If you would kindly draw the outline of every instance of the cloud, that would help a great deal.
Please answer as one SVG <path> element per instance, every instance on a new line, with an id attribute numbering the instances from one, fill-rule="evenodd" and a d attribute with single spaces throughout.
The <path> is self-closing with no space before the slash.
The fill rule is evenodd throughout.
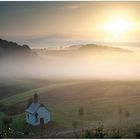
<path id="1" fill-rule="evenodd" d="M 72 5 L 64 7 L 71 10 L 72 8 L 72 10 L 75 9 L 79 9 L 81 7 L 78 5 Z"/>
<path id="2" fill-rule="evenodd" d="M 61 9 L 66 10 L 73 10 L 80 9 L 84 6 L 80 3 L 74 3 L 70 5 L 65 5 L 62 7 L 61 8 Z"/>

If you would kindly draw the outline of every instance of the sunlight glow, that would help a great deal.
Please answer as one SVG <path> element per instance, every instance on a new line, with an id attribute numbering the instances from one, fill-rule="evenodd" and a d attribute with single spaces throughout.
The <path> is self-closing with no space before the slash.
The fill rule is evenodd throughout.
<path id="1" fill-rule="evenodd" d="M 131 22 L 124 19 L 119 18 L 121 19 L 118 18 L 116 19 L 115 19 L 104 25 L 103 28 L 106 32 L 111 32 L 112 33 L 114 38 L 118 38 L 117 37 L 122 35 L 122 33 L 126 32 L 131 30 L 132 28 L 133 27 Z"/>
<path id="2" fill-rule="evenodd" d="M 117 20 L 119 19 L 115 20 L 111 22 L 110 23 L 105 25 L 105 29 L 109 31 L 116 32 L 123 32 L 131 29 L 132 25 L 132 24 L 125 20 L 121 19 Z"/>

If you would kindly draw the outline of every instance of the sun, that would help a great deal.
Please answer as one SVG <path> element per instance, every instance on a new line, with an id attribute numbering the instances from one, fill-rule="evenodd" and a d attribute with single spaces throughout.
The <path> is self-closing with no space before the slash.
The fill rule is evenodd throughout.
<path id="1" fill-rule="evenodd" d="M 128 21 L 121 19 L 117 20 L 115 20 L 106 25 L 105 29 L 106 27 L 106 30 L 114 32 L 121 32 L 129 30 L 131 27 L 131 23 L 128 22 Z"/>
<path id="2" fill-rule="evenodd" d="M 103 19 L 96 23 L 94 24 L 94 22 L 94 21 L 88 24 L 90 25 L 88 31 L 89 29 L 89 35 L 90 33 L 92 38 L 94 37 L 92 36 L 99 38 L 98 40 L 110 41 L 114 41 L 115 42 L 119 41 L 121 42 L 130 40 L 132 36 L 133 36 L 135 32 L 137 32 L 139 28 L 138 27 L 140 26 L 138 21 L 135 21 L 135 19 L 133 17 L 126 13 L 122 13 L 120 12 L 117 14 L 113 13 L 109 15 L 103 17 Z M 93 23 L 94 25 L 93 27 Z"/>
<path id="3" fill-rule="evenodd" d="M 122 35 L 123 33 L 124 35 L 124 32 L 130 31 L 132 28 L 132 23 L 129 21 L 125 19 L 117 18 L 115 19 L 114 19 L 111 21 L 110 21 L 103 26 L 105 27 L 103 27 L 106 32 L 108 32 L 112 33 L 114 38 L 116 38 Z"/>

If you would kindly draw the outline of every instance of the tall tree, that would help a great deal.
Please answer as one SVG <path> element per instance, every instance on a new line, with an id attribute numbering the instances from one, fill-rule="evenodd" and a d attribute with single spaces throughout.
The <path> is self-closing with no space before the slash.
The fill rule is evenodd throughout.
<path id="1" fill-rule="evenodd" d="M 128 121 L 130 116 L 130 112 L 128 111 L 126 111 L 125 113 L 126 123 L 127 121 L 127 125 L 128 127 L 128 122 L 130 121 Z"/>
<path id="2" fill-rule="evenodd" d="M 82 135 L 84 131 L 83 120 L 84 112 L 84 108 L 82 107 L 81 106 L 78 110 L 78 114 L 80 118 L 82 130 Z"/>
<path id="3" fill-rule="evenodd" d="M 78 122 L 77 121 L 73 121 L 72 123 L 73 129 L 74 135 L 75 133 L 76 138 L 79 138 L 78 134 L 77 134 L 76 130 L 78 126 Z"/>
<path id="4" fill-rule="evenodd" d="M 121 107 L 118 112 L 119 116 L 120 127 L 122 127 L 122 119 L 123 111 Z"/>

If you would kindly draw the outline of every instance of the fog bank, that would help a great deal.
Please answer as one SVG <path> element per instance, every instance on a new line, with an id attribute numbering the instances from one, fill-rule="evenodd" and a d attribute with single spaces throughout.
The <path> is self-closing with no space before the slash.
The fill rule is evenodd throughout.
<path id="1" fill-rule="evenodd" d="M 140 58 L 138 55 L 132 54 L 126 54 L 128 55 L 120 54 L 100 53 L 90 54 L 90 53 L 85 55 L 81 54 L 74 55 L 72 54 L 67 55 L 63 54 L 59 55 L 58 56 L 56 52 L 53 54 L 54 53 L 40 55 L 39 58 L 33 60 L 27 59 L 18 60 L 18 58 L 15 60 L 10 59 L 6 59 L 0 60 L 0 77 L 5 78 L 27 78 L 48 79 L 78 79 L 109 80 L 140 80 Z"/>

